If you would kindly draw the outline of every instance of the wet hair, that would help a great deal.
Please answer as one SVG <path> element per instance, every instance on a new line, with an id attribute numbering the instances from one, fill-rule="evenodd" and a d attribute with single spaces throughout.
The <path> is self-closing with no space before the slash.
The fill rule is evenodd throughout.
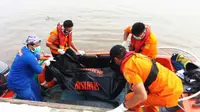
<path id="1" fill-rule="evenodd" d="M 73 27 L 73 22 L 70 20 L 65 20 L 63 23 L 64 28 L 71 27 Z"/>
<path id="2" fill-rule="evenodd" d="M 143 33 L 145 29 L 145 25 L 144 24 L 140 22 L 135 22 L 137 23 L 133 24 L 131 31 L 132 31 L 132 34 L 138 36 Z"/>

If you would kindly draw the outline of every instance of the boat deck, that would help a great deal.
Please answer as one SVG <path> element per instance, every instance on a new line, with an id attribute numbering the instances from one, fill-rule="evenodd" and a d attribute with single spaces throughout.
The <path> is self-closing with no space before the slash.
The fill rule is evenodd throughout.
<path id="1" fill-rule="evenodd" d="M 50 103 L 42 102 L 28 101 L 24 100 L 12 99 L 0 98 L 0 112 L 13 112 L 17 110 L 21 112 L 104 112 L 108 110 L 109 109 L 103 108 L 92 107 L 86 106 L 72 105 L 66 104 Z"/>

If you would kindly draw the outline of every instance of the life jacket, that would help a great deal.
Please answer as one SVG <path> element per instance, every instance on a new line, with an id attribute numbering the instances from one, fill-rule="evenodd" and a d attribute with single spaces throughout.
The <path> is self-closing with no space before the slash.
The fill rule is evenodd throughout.
<path id="1" fill-rule="evenodd" d="M 142 51 L 142 47 L 145 45 L 145 41 L 147 40 L 150 35 L 151 30 L 150 27 L 151 26 L 146 25 L 146 30 L 145 37 L 140 40 L 135 39 L 133 34 L 132 33 L 131 40 L 131 47 L 134 49 L 131 49 L 137 53 L 140 53 Z"/>
<path id="2" fill-rule="evenodd" d="M 149 86 L 156 80 L 158 72 L 159 72 L 159 70 L 156 64 L 156 60 L 154 59 L 148 58 L 151 59 L 152 63 L 151 69 L 149 74 L 147 78 L 144 83 L 144 86 L 148 94 L 150 93 Z M 125 64 L 134 54 L 134 52 L 129 52 L 127 53 L 126 53 L 125 57 L 122 62 L 120 68 L 120 69 L 123 74 L 123 69 Z"/>
<path id="3" fill-rule="evenodd" d="M 66 47 L 70 47 L 72 42 L 72 33 L 69 33 L 67 37 L 66 34 L 65 35 L 63 31 L 62 30 L 62 26 L 64 25 L 58 24 L 57 28 L 58 36 L 59 44 L 59 48 L 64 49 Z"/>

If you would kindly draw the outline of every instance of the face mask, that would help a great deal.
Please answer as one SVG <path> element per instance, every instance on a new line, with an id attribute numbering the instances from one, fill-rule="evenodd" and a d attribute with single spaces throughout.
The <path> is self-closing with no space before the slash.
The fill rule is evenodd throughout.
<path id="1" fill-rule="evenodd" d="M 64 32 L 64 34 L 68 35 L 70 32 L 66 30 L 62 31 Z"/>
<path id="2" fill-rule="evenodd" d="M 35 53 L 39 53 L 41 51 L 41 47 L 39 46 L 37 47 L 35 47 L 34 50 Z"/>
<path id="3" fill-rule="evenodd" d="M 135 36 L 134 34 L 134 38 L 137 40 L 140 40 L 144 38 L 142 37 L 144 37 L 146 33 L 146 28 L 140 36 Z"/>
<path id="4" fill-rule="evenodd" d="M 62 26 L 62 30 L 65 35 L 67 35 L 71 32 L 68 31 Z"/>
<path id="5" fill-rule="evenodd" d="M 141 40 L 142 38 L 134 35 L 134 38 L 137 40 Z"/>

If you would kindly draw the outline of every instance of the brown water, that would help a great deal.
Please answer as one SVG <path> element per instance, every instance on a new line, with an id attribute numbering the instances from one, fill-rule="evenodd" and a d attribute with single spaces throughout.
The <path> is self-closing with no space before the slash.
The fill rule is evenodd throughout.
<path id="1" fill-rule="evenodd" d="M 71 19 L 74 22 L 73 39 L 78 48 L 87 52 L 94 51 L 107 51 L 115 44 L 119 44 L 122 42 L 123 34 L 123 29 L 137 21 L 141 21 L 151 26 L 153 31 L 157 37 L 159 42 L 159 46 L 174 46 L 183 48 L 192 52 L 200 56 L 199 45 L 200 40 L 199 36 L 200 32 L 200 8 L 197 0 L 150 0 L 87 0 L 1 0 L 0 7 L 0 43 L 1 51 L 0 60 L 10 64 L 12 61 L 18 49 L 22 48 L 22 42 L 29 34 L 37 34 L 43 41 L 42 45 L 44 52 L 49 52 L 48 48 L 46 48 L 45 43 L 51 30 L 55 28 L 58 22 L 62 22 L 67 19 Z"/>

